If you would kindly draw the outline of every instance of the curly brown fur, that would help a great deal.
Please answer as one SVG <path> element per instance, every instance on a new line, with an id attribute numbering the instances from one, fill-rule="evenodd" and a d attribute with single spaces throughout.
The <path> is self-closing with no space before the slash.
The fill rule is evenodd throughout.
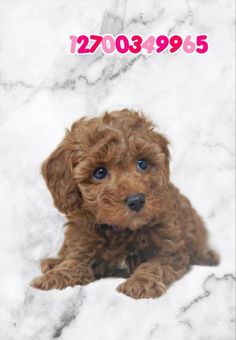
<path id="1" fill-rule="evenodd" d="M 53 197 L 55 206 L 68 217 L 64 242 L 57 258 L 48 258 L 41 261 L 42 276 L 32 280 L 32 287 L 46 290 L 54 288 L 62 289 L 68 286 L 83 285 L 102 277 L 127 277 L 126 281 L 119 286 L 117 290 L 134 298 L 152 298 L 162 295 L 173 282 L 181 277 L 188 271 L 191 264 L 216 265 L 219 260 L 218 255 L 207 247 L 207 233 L 202 220 L 189 202 L 169 180 L 169 159 L 168 142 L 165 136 L 155 131 L 152 123 L 142 114 L 125 109 L 125 110 L 106 113 L 101 117 L 90 119 L 83 118 L 73 124 L 61 143 L 43 164 L 42 174 Z M 127 196 L 141 192 L 145 197 L 145 203 L 140 211 L 131 210 L 127 204 Z M 106 167 L 108 174 L 104 179 L 98 180 L 93 175 L 95 169 L 101 166 Z M 137 168 L 138 159 L 147 159 L 149 168 L 142 170 Z"/>

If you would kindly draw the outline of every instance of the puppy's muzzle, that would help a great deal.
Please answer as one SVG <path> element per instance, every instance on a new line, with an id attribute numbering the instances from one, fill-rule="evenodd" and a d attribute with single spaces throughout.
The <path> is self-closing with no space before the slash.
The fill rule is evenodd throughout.
<path id="1" fill-rule="evenodd" d="M 137 212 L 137 211 L 141 210 L 145 203 L 145 196 L 141 193 L 136 193 L 138 194 L 129 195 L 125 201 L 125 202 L 129 208 L 130 209 Z"/>

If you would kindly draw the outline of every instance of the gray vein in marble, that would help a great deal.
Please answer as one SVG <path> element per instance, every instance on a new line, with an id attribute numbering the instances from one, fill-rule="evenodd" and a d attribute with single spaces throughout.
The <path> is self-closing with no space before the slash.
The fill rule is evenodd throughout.
<path id="1" fill-rule="evenodd" d="M 185 320 L 179 320 L 179 323 L 184 324 L 186 326 L 188 327 L 186 328 L 190 328 L 188 329 L 193 330 L 193 326 L 192 325 L 189 321 Z"/>
<path id="2" fill-rule="evenodd" d="M 116 72 L 109 77 L 107 78 L 110 80 L 112 80 L 116 78 L 122 74 L 127 72 L 133 65 L 134 63 L 140 59 L 145 59 L 145 56 L 139 55 L 138 56 L 134 58 L 129 62 L 127 62 L 127 64 L 123 66 Z"/>
<path id="3" fill-rule="evenodd" d="M 160 325 L 161 324 L 157 323 L 153 325 L 148 334 L 148 338 L 151 338 L 153 336 Z"/>
<path id="4" fill-rule="evenodd" d="M 134 63 L 141 59 L 145 58 L 145 56 L 139 55 L 138 56 L 132 59 L 123 65 L 115 72 L 114 73 L 110 72 L 110 69 L 114 69 L 115 61 L 112 62 L 109 66 L 109 67 L 106 66 L 102 71 L 100 76 L 94 81 L 89 81 L 88 77 L 84 75 L 78 75 L 77 80 L 75 79 L 68 79 L 63 83 L 61 84 L 57 82 L 49 89 L 53 90 L 62 89 L 66 89 L 70 88 L 74 90 L 75 88 L 76 90 L 76 83 L 82 81 L 84 81 L 86 85 L 90 87 L 95 86 L 102 81 L 110 81 L 117 78 L 118 77 L 122 74 L 126 73 L 129 69 L 131 69 Z"/>
<path id="5" fill-rule="evenodd" d="M 168 30 L 167 35 L 170 35 L 177 32 L 179 28 L 180 27 L 188 22 L 191 27 L 194 23 L 194 16 L 192 11 L 190 7 L 186 13 L 183 18 L 179 18 L 175 20 L 175 22 L 172 27 Z"/>
<path id="6" fill-rule="evenodd" d="M 59 325 L 55 327 L 54 333 L 52 339 L 59 339 L 62 334 L 63 330 L 67 327 L 69 327 L 71 323 L 75 320 L 84 301 L 86 296 L 83 290 L 84 289 L 80 289 L 77 297 L 75 297 L 75 302 L 72 307 L 72 308 L 65 311 L 61 317 Z"/>
<path id="7" fill-rule="evenodd" d="M 216 142 L 217 143 L 204 142 L 202 145 L 202 146 L 207 147 L 212 149 L 215 148 L 221 148 L 227 152 L 230 156 L 234 157 L 234 151 L 230 150 L 228 146 L 227 148 L 224 144 Z"/>
<path id="8" fill-rule="evenodd" d="M 208 281 L 212 280 L 212 279 L 216 281 L 227 280 L 231 280 L 236 281 L 236 279 L 233 274 L 225 274 L 221 277 L 216 277 L 215 274 L 212 274 L 208 276 L 207 277 L 203 283 L 202 288 L 203 286 L 204 293 L 200 295 L 197 297 L 187 305 L 182 307 L 178 315 L 179 316 L 183 314 L 193 307 L 193 305 L 206 298 L 211 294 L 211 290 L 207 289 L 206 286 L 208 282 Z"/>
<path id="9" fill-rule="evenodd" d="M 124 28 L 127 28 L 133 25 L 141 24 L 143 26 L 147 26 L 152 24 L 159 20 L 161 17 L 165 12 L 164 8 L 161 8 L 157 15 L 156 15 L 149 19 L 145 19 L 143 16 L 143 13 L 140 13 L 139 16 L 137 16 L 128 21 L 127 24 L 125 24 Z"/>
<path id="10" fill-rule="evenodd" d="M 7 91 L 9 91 L 13 89 L 13 88 L 20 87 L 28 89 L 31 89 L 35 87 L 31 84 L 28 84 L 24 82 L 19 80 L 19 81 L 14 82 L 8 81 L 10 82 L 0 82 L 0 86 L 4 88 Z"/>
<path id="11" fill-rule="evenodd" d="M 192 332 L 194 329 L 194 328 L 190 322 L 191 321 L 183 320 L 179 320 L 179 322 L 178 320 L 179 324 L 181 324 L 185 326 L 188 331 L 192 333 Z M 183 339 L 184 340 L 191 340 L 191 333 L 190 335 Z"/>
<path id="12" fill-rule="evenodd" d="M 123 31 L 124 23 L 122 18 L 110 12 L 105 12 L 103 18 L 100 32 L 101 34 L 105 34 L 109 33 L 114 35 L 115 36 L 122 32 Z"/>

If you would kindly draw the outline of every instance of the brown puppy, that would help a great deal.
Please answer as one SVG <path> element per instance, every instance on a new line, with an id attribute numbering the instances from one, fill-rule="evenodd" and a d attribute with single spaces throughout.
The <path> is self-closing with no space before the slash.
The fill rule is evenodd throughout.
<path id="1" fill-rule="evenodd" d="M 168 141 L 162 134 L 155 132 L 153 124 L 139 113 L 125 109 L 105 114 L 99 118 L 87 119 L 83 118 L 73 124 L 70 131 L 67 131 L 64 140 L 43 164 L 42 173 L 51 192 L 56 207 L 67 216 L 68 222 L 66 226 L 65 239 L 57 258 L 48 258 L 41 261 L 42 276 L 32 280 L 32 287 L 46 290 L 55 288 L 62 289 L 68 286 L 83 285 L 102 277 L 127 277 L 126 281 L 119 286 L 117 290 L 135 298 L 144 298 L 157 297 L 163 294 L 171 283 L 180 278 L 187 272 L 191 264 L 216 265 L 219 260 L 218 255 L 207 247 L 207 233 L 202 220 L 186 198 L 169 181 L 169 160 Z"/>

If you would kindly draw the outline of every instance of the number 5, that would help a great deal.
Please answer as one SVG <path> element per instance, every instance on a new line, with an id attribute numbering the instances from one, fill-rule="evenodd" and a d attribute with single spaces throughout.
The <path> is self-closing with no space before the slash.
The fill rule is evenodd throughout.
<path id="1" fill-rule="evenodd" d="M 208 50 L 208 44 L 205 40 L 207 39 L 207 35 L 198 35 L 196 38 L 196 43 L 198 47 L 196 49 L 196 52 L 201 53 L 206 53 Z M 200 45 L 201 47 L 200 49 L 199 47 Z"/>

